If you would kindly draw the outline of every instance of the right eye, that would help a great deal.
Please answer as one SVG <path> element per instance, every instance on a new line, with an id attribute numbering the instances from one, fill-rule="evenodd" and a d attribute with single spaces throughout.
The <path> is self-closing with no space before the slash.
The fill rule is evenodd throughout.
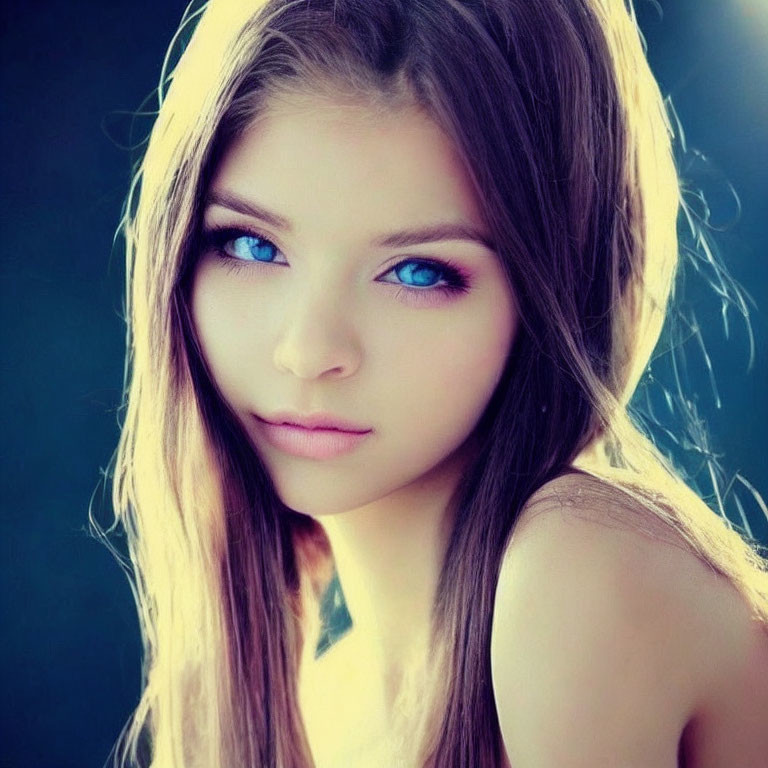
<path id="1" fill-rule="evenodd" d="M 256 232 L 246 231 L 230 228 L 213 228 L 203 231 L 202 236 L 202 245 L 204 250 L 213 250 L 223 258 L 243 262 L 250 262 L 273 263 L 270 256 L 279 253 L 279 249 L 267 238 Z"/>

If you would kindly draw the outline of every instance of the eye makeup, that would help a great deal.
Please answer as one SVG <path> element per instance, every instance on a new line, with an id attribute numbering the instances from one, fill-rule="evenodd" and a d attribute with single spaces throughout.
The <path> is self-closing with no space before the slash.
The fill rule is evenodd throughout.
<path id="1" fill-rule="evenodd" d="M 412 257 L 401 260 L 383 275 L 394 274 L 399 282 L 378 279 L 379 281 L 397 286 L 395 297 L 415 304 L 439 303 L 448 298 L 454 298 L 471 291 L 471 277 L 463 267 L 448 259 L 429 257 Z M 285 261 L 270 261 L 270 255 L 282 254 L 275 244 L 258 231 L 250 227 L 206 227 L 201 234 L 200 252 L 213 253 L 229 271 L 238 272 L 244 269 L 249 270 L 288 266 Z M 401 281 L 417 278 L 415 284 Z M 429 285 L 430 277 L 440 281 Z"/>

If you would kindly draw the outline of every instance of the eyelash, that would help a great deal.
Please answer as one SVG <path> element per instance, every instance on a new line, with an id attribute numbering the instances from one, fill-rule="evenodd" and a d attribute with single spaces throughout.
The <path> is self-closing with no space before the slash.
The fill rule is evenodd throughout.
<path id="1" fill-rule="evenodd" d="M 470 277 L 464 269 L 450 260 L 440 260 L 413 257 L 398 262 L 386 274 L 395 271 L 403 265 L 413 263 L 435 269 L 441 276 L 445 284 L 419 288 L 401 284 L 396 294 L 396 299 L 403 295 L 421 301 L 435 298 L 435 294 L 448 297 L 455 297 L 470 291 Z M 227 269 L 231 271 L 238 271 L 250 264 L 270 265 L 270 262 L 249 261 L 232 256 L 223 249 L 228 242 L 244 236 L 257 238 L 280 253 L 279 248 L 267 237 L 252 228 L 214 227 L 203 231 L 201 237 L 203 251 L 213 251 L 224 262 Z"/>

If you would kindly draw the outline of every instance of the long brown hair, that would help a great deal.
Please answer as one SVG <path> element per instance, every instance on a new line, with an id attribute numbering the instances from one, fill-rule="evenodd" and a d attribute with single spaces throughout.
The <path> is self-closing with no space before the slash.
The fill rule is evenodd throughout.
<path id="1" fill-rule="evenodd" d="M 115 462 L 113 496 L 116 518 L 126 530 L 132 580 L 144 642 L 143 693 L 115 757 L 123 765 L 309 768 L 313 763 L 298 704 L 297 672 L 333 569 L 332 553 L 319 523 L 282 505 L 259 458 L 205 367 L 188 309 L 202 199 L 219 157 L 280 89 L 310 88 L 390 109 L 417 104 L 455 141 L 479 200 L 520 310 L 521 324 L 501 380 L 477 426 L 478 452 L 454 493 L 455 519 L 433 609 L 433 666 L 423 680 L 428 703 L 405 749 L 416 766 L 466 768 L 502 765 L 503 754 L 491 685 L 489 647 L 493 602 L 501 558 L 520 510 L 539 488 L 574 465 L 639 501 L 739 588 L 762 619 L 768 623 L 768 577 L 763 559 L 696 496 L 628 415 L 627 406 L 659 337 L 677 268 L 679 192 L 668 113 L 647 63 L 631 0 L 213 0 L 188 8 L 172 50 L 184 50 L 172 71 L 168 60 L 161 79 L 159 112 L 129 195 L 123 227 L 127 251 L 128 349 L 125 416 Z"/>

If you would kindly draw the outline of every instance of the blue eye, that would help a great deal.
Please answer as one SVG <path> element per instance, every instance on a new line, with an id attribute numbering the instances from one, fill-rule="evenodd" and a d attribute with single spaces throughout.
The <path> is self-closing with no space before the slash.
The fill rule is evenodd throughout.
<path id="1" fill-rule="evenodd" d="M 274 245 L 267 240 L 257 236 L 249 235 L 242 235 L 228 240 L 222 244 L 223 250 L 236 258 L 245 260 L 270 261 L 270 250 L 276 250 Z"/>
<path id="2" fill-rule="evenodd" d="M 398 281 L 381 280 L 399 287 L 398 296 L 405 294 L 416 300 L 432 297 L 436 294 L 449 296 L 468 292 L 470 288 L 470 278 L 460 266 L 448 261 L 417 258 L 404 259 L 385 274 L 395 274 Z M 229 268 L 234 269 L 246 268 L 249 262 L 284 265 L 284 262 L 276 262 L 271 257 L 281 252 L 269 239 L 256 233 L 233 228 L 214 228 L 202 232 L 202 251 L 213 250 L 226 262 Z"/>
<path id="3" fill-rule="evenodd" d="M 269 254 L 279 252 L 275 245 L 265 238 L 255 233 L 244 232 L 243 230 L 231 228 L 213 228 L 203 232 L 201 236 L 201 251 L 214 251 L 223 258 L 230 260 L 236 264 L 240 262 L 252 262 L 273 263 Z"/>
<path id="4" fill-rule="evenodd" d="M 439 279 L 441 272 L 445 272 L 444 268 L 429 262 L 423 262 L 412 260 L 400 262 L 392 271 L 396 273 L 399 279 L 412 280 L 416 286 L 431 287 L 434 280 Z"/>

